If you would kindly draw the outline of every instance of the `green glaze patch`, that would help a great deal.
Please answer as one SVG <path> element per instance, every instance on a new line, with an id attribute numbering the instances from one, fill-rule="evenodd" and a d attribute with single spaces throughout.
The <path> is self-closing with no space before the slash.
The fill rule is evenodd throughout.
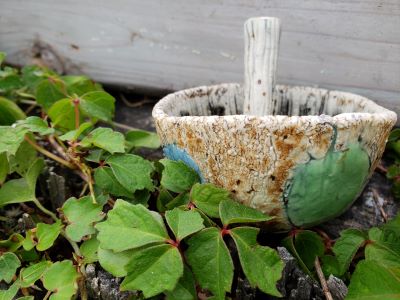
<path id="1" fill-rule="evenodd" d="M 285 200 L 286 204 L 286 210 L 289 220 L 296 226 L 310 226 L 327 220 L 337 216 L 346 210 L 361 191 L 369 173 L 369 166 L 370 166 L 368 154 L 361 147 L 359 143 L 350 145 L 346 151 L 336 152 L 331 148 L 323 159 L 316 160 L 312 160 L 305 164 L 296 167 L 291 183 L 287 188 Z"/>

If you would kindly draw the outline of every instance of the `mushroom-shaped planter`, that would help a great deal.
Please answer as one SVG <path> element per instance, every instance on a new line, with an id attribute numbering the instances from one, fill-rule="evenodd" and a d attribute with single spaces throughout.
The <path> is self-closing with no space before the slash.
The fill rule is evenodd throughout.
<path id="1" fill-rule="evenodd" d="M 282 230 L 292 226 L 307 227 L 329 220 L 344 212 L 359 195 L 382 155 L 390 131 L 396 121 L 396 114 L 359 95 L 310 87 L 275 85 L 275 74 L 281 22 L 275 18 L 251 18 L 245 24 L 245 84 L 225 84 L 188 89 L 168 95 L 157 103 L 153 111 L 156 127 L 167 157 L 176 160 L 181 160 L 196 170 L 203 182 L 211 182 L 232 192 L 233 199 L 275 217 Z"/>

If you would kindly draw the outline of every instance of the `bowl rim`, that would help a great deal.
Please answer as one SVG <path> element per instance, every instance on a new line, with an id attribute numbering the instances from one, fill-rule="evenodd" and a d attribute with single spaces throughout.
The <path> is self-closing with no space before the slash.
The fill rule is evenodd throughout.
<path id="1" fill-rule="evenodd" d="M 243 88 L 242 84 L 236 83 L 223 83 L 221 84 L 195 87 L 182 90 L 168 94 L 157 102 L 152 111 L 152 115 L 155 120 L 161 119 L 176 122 L 181 122 L 186 123 L 195 122 L 224 120 L 228 122 L 244 121 L 249 122 L 256 120 L 258 121 L 273 122 L 279 121 L 292 122 L 301 121 L 315 123 L 327 122 L 334 123 L 340 123 L 341 121 L 356 122 L 360 120 L 383 121 L 395 124 L 397 120 L 397 114 L 394 112 L 379 105 L 372 100 L 364 96 L 348 92 L 327 89 L 307 86 L 293 85 L 276 85 L 276 88 L 300 89 L 312 91 L 316 92 L 331 93 L 344 97 L 351 98 L 358 98 L 377 111 L 375 112 L 351 112 L 341 113 L 333 116 L 329 115 L 307 115 L 299 116 L 277 115 L 256 116 L 239 114 L 219 116 L 215 115 L 211 116 L 200 115 L 196 116 L 176 116 L 168 114 L 165 110 L 177 97 L 185 97 L 190 93 L 199 92 L 199 90 L 208 90 L 222 88 L 232 89 Z"/>

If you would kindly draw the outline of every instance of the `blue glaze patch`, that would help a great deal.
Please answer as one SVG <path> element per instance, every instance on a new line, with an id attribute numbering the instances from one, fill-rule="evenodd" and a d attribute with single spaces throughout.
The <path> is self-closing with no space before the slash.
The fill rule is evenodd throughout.
<path id="1" fill-rule="evenodd" d="M 191 156 L 183 149 L 180 148 L 174 144 L 168 144 L 163 147 L 163 151 L 165 156 L 169 159 L 177 161 L 182 161 L 188 166 L 196 171 L 200 178 L 201 183 L 202 183 L 206 182 L 198 166 Z"/>

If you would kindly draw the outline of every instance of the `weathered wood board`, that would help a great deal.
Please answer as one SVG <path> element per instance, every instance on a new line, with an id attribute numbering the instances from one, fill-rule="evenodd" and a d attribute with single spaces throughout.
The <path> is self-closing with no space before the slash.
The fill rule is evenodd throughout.
<path id="1" fill-rule="evenodd" d="M 8 62 L 19 65 L 31 62 L 34 56 L 64 72 L 83 72 L 104 83 L 127 85 L 138 88 L 174 90 L 201 85 L 224 82 L 243 82 L 243 23 L 247 18 L 255 16 L 274 16 L 282 19 L 282 30 L 278 66 L 277 83 L 317 86 L 355 92 L 375 100 L 387 108 L 400 112 L 400 0 L 263 0 L 201 0 L 145 0 L 84 1 L 70 0 L 59 1 L 43 0 L 0 0 L 0 51 L 9 52 Z"/>

